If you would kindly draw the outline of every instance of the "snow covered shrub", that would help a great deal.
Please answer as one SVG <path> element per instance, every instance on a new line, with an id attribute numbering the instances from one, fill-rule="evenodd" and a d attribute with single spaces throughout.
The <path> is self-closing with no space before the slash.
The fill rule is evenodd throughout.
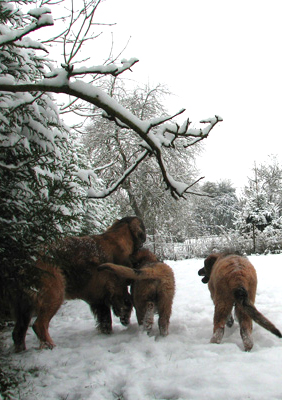
<path id="1" fill-rule="evenodd" d="M 88 200 L 86 194 L 90 184 L 98 187 L 102 185 L 93 172 L 87 172 L 87 160 L 78 142 L 70 134 L 60 118 L 57 108 L 50 94 L 42 92 L 23 92 L 15 93 L 2 91 L 0 95 L 0 299 L 5 289 L 12 287 L 16 290 L 29 283 L 36 275 L 33 264 L 36 253 L 42 244 L 54 240 L 61 235 L 88 233 L 97 233 L 112 223 L 113 218 L 117 216 L 118 207 L 113 207 L 109 200 L 100 201 Z M 39 80 L 49 69 L 50 61 L 41 55 L 47 52 L 42 44 L 28 38 L 25 34 L 41 27 L 54 24 L 48 7 L 34 8 L 25 15 L 13 5 L 28 5 L 36 7 L 37 2 L 32 0 L 9 2 L 4 0 L 0 2 L 0 84 L 10 82 L 30 83 Z"/>
<path id="2" fill-rule="evenodd" d="M 77 185 L 77 168 L 73 161 L 72 151 L 68 142 L 68 133 L 60 119 L 57 108 L 50 95 L 46 93 L 20 93 L 0 92 L 0 233 L 0 291 L 7 287 L 7 283 L 18 281 L 22 270 L 31 271 L 34 275 L 31 265 L 39 245 L 44 241 L 52 240 L 62 233 L 67 233 L 79 230 L 79 219 L 82 212 L 82 201 L 80 191 Z M 11 3 L 0 1 L 0 80 L 32 81 L 44 70 L 44 60 L 35 53 L 33 42 L 21 40 L 3 44 L 4 38 L 12 37 L 15 32 L 24 25 L 24 20 L 20 11 L 13 8 Z"/>

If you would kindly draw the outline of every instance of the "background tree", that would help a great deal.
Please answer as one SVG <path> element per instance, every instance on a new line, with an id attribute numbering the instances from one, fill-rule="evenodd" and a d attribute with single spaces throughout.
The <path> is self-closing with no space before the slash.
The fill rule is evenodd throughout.
<path id="1" fill-rule="evenodd" d="M 277 155 L 269 155 L 268 160 L 258 166 L 254 165 L 254 171 L 258 181 L 260 182 L 265 192 L 266 197 L 268 202 L 275 204 L 279 211 L 280 216 L 282 212 L 282 167 L 277 158 Z"/>
<path id="2" fill-rule="evenodd" d="M 139 166 L 138 171 L 134 171 L 122 184 L 118 190 L 112 195 L 120 206 L 123 215 L 131 214 L 133 213 L 143 218 L 149 234 L 155 234 L 157 228 L 159 232 L 165 230 L 167 220 L 171 220 L 180 204 L 171 204 L 171 197 L 169 193 L 164 193 L 164 186 L 161 174 L 155 159 L 151 157 Z M 132 156 L 138 144 L 138 140 L 133 132 L 126 132 L 115 124 L 106 124 L 105 119 L 95 113 L 91 123 L 86 130 L 86 134 L 82 134 L 82 139 L 89 157 L 94 168 L 102 179 L 110 186 L 130 165 Z M 155 117 L 159 115 L 168 115 L 162 103 L 163 97 L 169 95 L 168 90 L 161 85 L 152 88 L 148 85 L 127 90 L 123 81 L 114 78 L 107 92 L 123 105 L 141 120 Z M 194 146 L 186 150 L 177 143 L 172 155 L 168 150 L 166 154 L 167 160 L 171 165 L 171 170 L 177 172 L 184 181 L 193 183 L 196 175 L 195 160 L 195 155 L 199 153 L 199 146 Z M 111 171 L 105 167 L 112 165 Z"/>
<path id="3" fill-rule="evenodd" d="M 281 186 L 282 170 L 278 163 L 276 158 L 273 158 L 269 164 L 263 164 L 258 167 L 254 165 L 252 178 L 249 178 L 249 184 L 244 189 L 236 217 L 236 225 L 240 232 L 249 234 L 252 238 L 254 252 L 258 251 L 258 240 L 264 242 L 266 238 L 270 234 L 275 237 L 277 234 L 281 234 L 282 223 L 281 212 Z"/>
<path id="4" fill-rule="evenodd" d="M 229 230 L 234 228 L 235 217 L 235 213 L 238 207 L 238 200 L 236 194 L 236 190 L 230 181 L 226 180 L 217 183 L 213 182 L 207 182 L 200 186 L 201 192 L 206 194 L 207 196 L 194 199 L 194 205 L 193 210 L 194 216 L 194 220 L 193 224 L 195 228 L 195 236 L 210 235 L 219 235 Z"/>

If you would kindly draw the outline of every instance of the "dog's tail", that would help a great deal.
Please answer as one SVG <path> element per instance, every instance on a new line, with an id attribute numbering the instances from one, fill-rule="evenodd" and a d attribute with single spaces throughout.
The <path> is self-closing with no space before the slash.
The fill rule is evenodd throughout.
<path id="1" fill-rule="evenodd" d="M 158 273 L 153 269 L 155 268 L 149 268 L 144 267 L 141 269 L 135 269 L 124 266 L 111 263 L 105 263 L 100 265 L 97 269 L 100 271 L 106 270 L 114 273 L 120 277 L 125 279 L 134 280 L 155 279 L 159 279 L 160 277 Z"/>
<path id="2" fill-rule="evenodd" d="M 243 286 L 240 286 L 233 291 L 234 296 L 237 306 L 241 307 L 244 312 L 250 317 L 258 324 L 264 328 L 280 338 L 282 338 L 282 335 L 280 331 L 262 314 L 261 314 L 251 302 L 247 291 Z"/>

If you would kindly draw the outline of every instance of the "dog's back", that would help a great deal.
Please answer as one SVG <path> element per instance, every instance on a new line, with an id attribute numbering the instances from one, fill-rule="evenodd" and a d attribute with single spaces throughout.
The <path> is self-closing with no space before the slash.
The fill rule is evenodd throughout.
<path id="1" fill-rule="evenodd" d="M 252 320 L 279 337 L 282 337 L 281 332 L 266 318 L 257 310 L 254 304 L 255 300 L 257 284 L 257 277 L 255 269 L 248 259 L 244 257 L 236 255 L 227 255 L 214 253 L 207 257 L 204 264 L 204 268 L 200 269 L 198 273 L 200 276 L 204 276 L 203 283 L 207 283 L 215 306 L 214 317 L 214 332 L 210 342 L 215 343 L 220 343 L 223 337 L 225 324 L 231 327 L 232 323 L 231 311 L 234 305 L 237 318 L 240 325 L 240 331 L 245 350 L 248 351 L 253 347 L 253 341 L 251 336 L 252 328 Z"/>
<path id="2" fill-rule="evenodd" d="M 212 267 L 208 284 L 212 298 L 219 296 L 221 299 L 226 298 L 229 302 L 231 296 L 234 302 L 235 302 L 234 292 L 237 288 L 244 287 L 248 293 L 251 301 L 254 302 L 255 300 L 257 285 L 257 275 L 254 267 L 247 258 L 236 255 L 230 255 L 224 256 L 225 255 L 218 257 Z"/>
<path id="3" fill-rule="evenodd" d="M 173 270 L 165 263 L 158 261 L 157 257 L 147 249 L 140 249 L 134 256 L 131 261 L 135 268 L 130 268 L 120 265 L 108 263 L 100 265 L 97 270 L 107 270 L 117 274 L 125 279 L 131 280 L 131 287 L 134 305 L 139 325 L 143 325 L 145 330 L 150 334 L 154 320 L 154 314 L 156 311 L 159 315 L 159 325 L 160 333 L 163 337 L 168 334 L 168 329 L 175 289 L 175 282 Z"/>
<path id="4" fill-rule="evenodd" d="M 171 268 L 167 264 L 160 262 L 156 262 L 145 265 L 141 268 L 142 274 L 155 277 L 155 279 L 135 280 L 132 285 L 132 289 L 133 301 L 136 311 L 138 321 L 139 325 L 143 324 L 145 329 L 149 334 L 151 331 L 154 319 L 154 312 L 159 313 L 159 318 L 158 323 L 161 336 L 166 336 L 168 333 L 168 328 L 172 309 L 172 305 L 175 292 L 175 283 L 174 274 Z"/>

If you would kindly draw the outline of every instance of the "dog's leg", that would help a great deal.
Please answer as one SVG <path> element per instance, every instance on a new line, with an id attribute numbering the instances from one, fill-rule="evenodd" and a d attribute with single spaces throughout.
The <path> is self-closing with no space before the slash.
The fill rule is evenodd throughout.
<path id="1" fill-rule="evenodd" d="M 252 331 L 252 319 L 247 315 L 238 308 L 240 307 L 235 306 L 235 310 L 238 320 L 240 327 L 240 332 L 244 347 L 245 351 L 249 351 L 251 350 L 253 346 Z"/>
<path id="2" fill-rule="evenodd" d="M 97 318 L 97 327 L 100 332 L 104 334 L 110 334 L 112 331 L 112 320 L 111 311 L 109 307 L 103 304 L 98 305 L 96 304 L 91 304 L 90 307 L 93 313 Z"/>
<path id="3" fill-rule="evenodd" d="M 173 295 L 171 295 L 166 293 L 162 293 L 159 295 L 158 302 L 158 308 L 159 318 L 158 323 L 161 337 L 162 336 L 167 336 L 168 334 L 168 330 L 170 319 L 172 307 Z"/>
<path id="4" fill-rule="evenodd" d="M 139 326 L 143 325 L 144 318 L 145 314 L 146 303 L 140 303 L 140 301 L 137 305 L 135 301 L 135 307 L 136 315 L 138 323 Z"/>
<path id="5" fill-rule="evenodd" d="M 230 304 L 221 302 L 216 302 L 215 304 L 214 319 L 214 324 L 213 335 L 210 341 L 212 343 L 217 343 L 217 344 L 221 343 L 224 333 L 225 325 L 231 312 L 233 305 L 233 303 Z"/>
<path id="6" fill-rule="evenodd" d="M 24 309 L 19 305 L 18 304 L 16 311 L 16 322 L 12 335 L 15 347 L 15 352 L 20 352 L 26 350 L 25 338 L 28 327 L 31 320 L 32 314 L 32 309 L 28 307 L 24 307 Z"/>
<path id="7" fill-rule="evenodd" d="M 64 288 L 63 283 L 60 279 L 60 275 L 58 275 L 55 280 L 45 282 L 45 284 L 40 292 L 39 292 L 37 300 L 38 305 L 37 318 L 33 325 L 33 329 L 40 341 L 40 349 L 46 348 L 53 349 L 55 345 L 48 331 L 50 322 L 53 317 L 57 312 L 62 304 L 64 299 Z"/>
<path id="8" fill-rule="evenodd" d="M 167 336 L 168 334 L 169 321 L 169 317 L 161 315 L 159 318 L 158 322 L 160 334 L 162 336 Z"/>
<path id="9" fill-rule="evenodd" d="M 52 349 L 56 346 L 55 345 L 50 335 L 48 330 L 49 326 L 50 318 L 43 314 L 36 319 L 36 320 L 33 325 L 33 329 L 40 341 L 40 344 L 39 349 L 47 348 Z"/>
<path id="10" fill-rule="evenodd" d="M 153 326 L 154 320 L 154 303 L 152 302 L 147 302 L 146 307 L 146 309 L 143 322 L 144 330 L 148 333 L 146 334 L 150 334 Z"/>
<path id="11" fill-rule="evenodd" d="M 38 316 L 33 325 L 33 329 L 40 341 L 40 349 L 47 348 L 52 349 L 56 346 L 49 333 L 49 325 L 52 318 L 58 311 L 63 301 L 63 293 L 59 295 L 55 298 L 53 297 L 53 302 L 48 301 L 44 301 L 38 312 Z"/>

